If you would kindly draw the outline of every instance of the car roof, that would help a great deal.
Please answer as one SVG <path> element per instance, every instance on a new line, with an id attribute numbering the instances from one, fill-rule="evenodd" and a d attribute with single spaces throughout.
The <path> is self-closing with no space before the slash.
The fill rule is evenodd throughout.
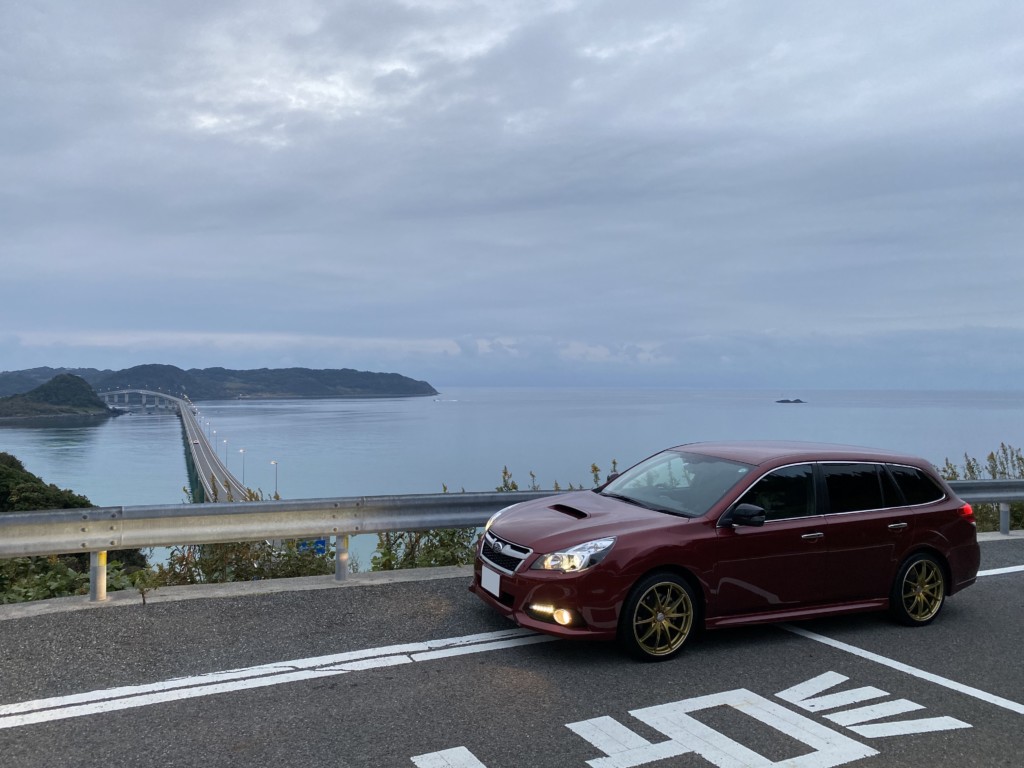
<path id="1" fill-rule="evenodd" d="M 848 445 L 814 442 L 753 440 L 697 442 L 676 446 L 673 450 L 695 453 L 756 465 L 786 461 L 875 461 L 904 463 L 916 466 L 931 467 L 930 463 L 919 457 L 904 453 L 872 448 Z"/>

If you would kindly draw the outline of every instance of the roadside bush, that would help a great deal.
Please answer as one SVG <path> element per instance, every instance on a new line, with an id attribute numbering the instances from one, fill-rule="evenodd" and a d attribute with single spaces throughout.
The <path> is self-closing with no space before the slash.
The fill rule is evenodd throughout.
<path id="1" fill-rule="evenodd" d="M 267 541 L 222 544 L 186 545 L 172 548 L 166 565 L 158 564 L 156 568 L 156 583 L 168 586 L 209 583 L 219 583 L 330 574 L 334 572 L 334 552 L 330 547 L 325 554 L 318 554 L 311 548 L 301 548 L 296 541 L 288 541 L 279 546 Z"/>
<path id="2" fill-rule="evenodd" d="M 989 479 L 1017 480 L 1024 479 L 1024 453 L 1019 449 L 1002 442 L 997 450 L 989 453 L 983 463 L 965 453 L 963 465 L 955 465 L 947 457 L 939 472 L 945 479 L 951 481 Z M 979 532 L 998 531 L 1000 517 L 998 504 L 972 504 Z M 1024 528 L 1024 503 L 1012 503 L 1010 507 L 1010 528 Z"/>
<path id="3" fill-rule="evenodd" d="M 88 594 L 90 590 L 89 567 L 81 568 L 81 559 L 77 556 L 52 556 L 47 557 L 26 557 L 0 560 L 0 604 L 15 603 Z M 109 592 L 136 588 L 134 573 L 151 573 L 151 569 L 126 566 L 118 561 L 108 563 L 107 576 L 107 588 Z"/>

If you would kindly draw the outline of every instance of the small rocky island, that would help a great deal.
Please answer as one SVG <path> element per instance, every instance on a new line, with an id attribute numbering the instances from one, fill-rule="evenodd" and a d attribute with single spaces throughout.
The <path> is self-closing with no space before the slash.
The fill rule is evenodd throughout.
<path id="1" fill-rule="evenodd" d="M 775 401 L 776 403 L 787 404 L 802 404 L 806 402 L 801 399 L 798 398 L 794 399 L 780 399 Z"/>

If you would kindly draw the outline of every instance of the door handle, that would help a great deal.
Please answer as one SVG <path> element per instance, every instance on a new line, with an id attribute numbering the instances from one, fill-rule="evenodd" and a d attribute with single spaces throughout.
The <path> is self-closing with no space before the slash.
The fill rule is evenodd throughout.
<path id="1" fill-rule="evenodd" d="M 814 540 L 822 538 L 825 534 L 821 532 L 815 532 L 813 533 L 804 534 L 800 537 L 805 540 Z"/>
<path id="2" fill-rule="evenodd" d="M 905 522 L 898 523 L 894 523 L 887 526 L 891 530 L 900 530 L 905 528 L 909 525 Z"/>

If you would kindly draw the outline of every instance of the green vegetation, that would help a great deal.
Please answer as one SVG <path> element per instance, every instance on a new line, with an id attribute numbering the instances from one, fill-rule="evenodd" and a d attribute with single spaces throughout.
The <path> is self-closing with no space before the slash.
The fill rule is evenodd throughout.
<path id="1" fill-rule="evenodd" d="M 90 385 L 81 377 L 70 374 L 61 374 L 25 393 L 0 398 L 0 418 L 21 418 L 63 416 L 110 416 L 114 413 L 97 395 Z"/>
<path id="2" fill-rule="evenodd" d="M 93 506 L 86 497 L 48 483 L 26 470 L 20 460 L 8 453 L 0 452 L 0 512 L 27 511 L 50 509 L 83 508 Z"/>
<path id="3" fill-rule="evenodd" d="M 1001 442 L 999 449 L 988 454 L 984 463 L 965 454 L 963 465 L 955 465 L 947 458 L 940 472 L 945 479 L 953 481 L 958 480 L 996 479 L 1003 480 L 1024 480 L 1024 455 L 1021 450 Z M 1000 515 L 998 504 L 972 504 L 979 532 L 998 531 Z M 1012 503 L 1010 507 L 1010 528 L 1024 528 L 1024 503 Z"/>
<path id="4" fill-rule="evenodd" d="M 186 395 L 193 400 L 209 400 L 243 398 L 347 398 L 429 396 L 436 395 L 437 391 L 425 381 L 418 381 L 399 374 L 358 371 L 351 369 L 310 369 L 302 368 L 239 370 L 216 368 L 183 370 L 171 365 L 148 364 L 119 371 L 88 369 L 65 369 L 41 368 L 10 372 L 0 372 L 0 396 L 26 393 L 29 388 L 48 382 L 55 376 L 72 374 L 84 380 L 98 392 L 122 389 L 147 389 L 178 397 Z"/>
<path id="5" fill-rule="evenodd" d="M 470 565 L 474 558 L 475 543 L 477 539 L 475 527 L 459 529 L 433 530 L 413 532 L 387 532 L 378 534 L 378 546 L 371 559 L 371 571 L 378 571 L 458 565 Z"/>
<path id="6" fill-rule="evenodd" d="M 329 550 L 324 554 L 317 554 L 311 547 L 303 548 L 295 541 L 285 542 L 281 548 L 265 541 L 222 544 L 190 545 L 172 548 L 167 565 L 157 564 L 155 572 L 157 585 L 181 585 L 230 582 L 331 574 L 334 570 L 333 553 Z"/>
<path id="7" fill-rule="evenodd" d="M 0 603 L 18 602 L 89 593 L 89 554 L 84 554 L 17 558 L 0 560 Z M 25 469 L 22 463 L 11 454 L 0 452 L 0 513 L 8 512 L 84 508 L 93 506 L 86 497 L 45 482 Z M 109 553 L 108 590 L 133 588 L 142 577 L 135 575 L 147 571 L 147 562 L 139 550 L 120 550 Z"/>

